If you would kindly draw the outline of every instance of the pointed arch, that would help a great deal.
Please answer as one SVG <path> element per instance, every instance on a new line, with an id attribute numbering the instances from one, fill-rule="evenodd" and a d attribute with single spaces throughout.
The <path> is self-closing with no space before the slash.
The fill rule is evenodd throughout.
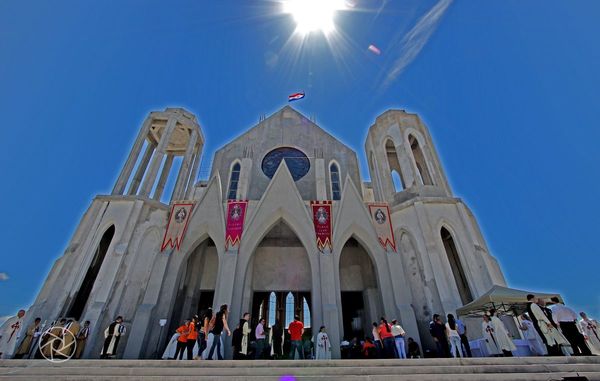
<path id="1" fill-rule="evenodd" d="M 294 308 L 295 300 L 293 295 L 292 292 L 288 292 L 285 303 L 285 327 L 287 328 L 289 325 L 294 319 Z"/>
<path id="2" fill-rule="evenodd" d="M 86 306 L 93 287 L 109 248 L 115 233 L 115 226 L 114 224 L 106 229 L 96 248 L 93 258 L 87 270 L 79 289 L 69 310 L 67 316 L 72 317 L 78 320 L 80 319 Z"/>
<path id="3" fill-rule="evenodd" d="M 473 301 L 473 298 L 464 269 L 461 262 L 460 257 L 454 238 L 449 229 L 444 226 L 441 227 L 440 232 L 441 239 L 455 280 L 463 306 L 464 305 Z"/>
<path id="4" fill-rule="evenodd" d="M 421 179 L 421 183 L 424 185 L 434 185 L 433 181 L 428 168 L 427 161 L 424 155 L 418 139 L 413 134 L 409 134 L 408 137 L 410 147 L 414 158 L 418 173 Z"/>
<path id="5" fill-rule="evenodd" d="M 268 321 L 268 326 L 271 327 L 275 324 L 276 320 L 276 312 L 277 298 L 275 292 L 271 292 L 269 296 L 269 300 Z"/>
<path id="6" fill-rule="evenodd" d="M 305 328 L 310 328 L 311 326 L 311 317 L 310 308 L 308 303 L 306 297 L 303 297 L 303 323 Z"/>
<path id="7" fill-rule="evenodd" d="M 398 157 L 394 143 L 392 139 L 388 138 L 385 142 L 385 148 L 386 156 L 391 177 L 395 192 L 402 192 L 405 188 L 405 182 L 403 178 L 401 169 Z"/>
<path id="8" fill-rule="evenodd" d="M 239 160 L 235 160 L 232 164 L 230 171 L 229 182 L 227 196 L 227 200 L 233 200 L 237 199 L 238 193 L 238 186 L 240 177 L 241 167 Z"/>

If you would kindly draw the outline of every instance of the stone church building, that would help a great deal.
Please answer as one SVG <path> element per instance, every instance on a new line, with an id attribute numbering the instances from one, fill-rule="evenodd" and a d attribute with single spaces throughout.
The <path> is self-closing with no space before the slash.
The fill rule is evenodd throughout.
<path id="1" fill-rule="evenodd" d="M 261 316 L 272 324 L 276 319 L 287 325 L 294 314 L 299 315 L 313 336 L 325 324 L 333 346 L 333 358 L 340 358 L 339 342 L 371 334 L 371 324 L 383 316 L 400 321 L 405 330 L 425 348 L 434 346 L 427 329 L 433 313 L 449 314 L 497 285 L 507 284 L 497 262 L 490 253 L 475 218 L 465 203 L 453 195 L 430 134 L 418 115 L 399 110 L 386 111 L 370 126 L 364 148 L 371 181 L 363 181 L 356 152 L 287 105 L 215 152 L 208 181 L 196 181 L 205 137 L 194 115 L 178 107 L 148 114 L 111 194 L 96 196 L 83 216 L 64 254 L 56 261 L 27 317 L 51 321 L 62 316 L 91 321 L 92 331 L 83 357 L 98 358 L 105 328 L 118 315 L 123 315 L 127 332 L 119 344 L 119 358 L 153 358 L 161 354 L 177 325 L 210 306 L 230 305 L 229 325 L 233 330 L 244 312 L 251 312 L 254 325 Z M 195 204 L 180 249 L 160 249 L 170 212 L 169 201 L 193 200 Z M 310 205 L 311 200 L 332 200 L 332 249 L 321 252 L 317 247 Z M 248 200 L 243 233 L 239 247 L 225 249 L 226 207 L 229 199 Z M 385 249 L 379 242 L 367 206 L 369 202 L 388 203 L 397 250 Z M 175 184 L 170 198 L 162 194 L 171 175 Z M 230 339 L 226 340 L 226 356 L 231 358 Z M 159 319 L 168 319 L 164 329 L 159 328 Z"/>

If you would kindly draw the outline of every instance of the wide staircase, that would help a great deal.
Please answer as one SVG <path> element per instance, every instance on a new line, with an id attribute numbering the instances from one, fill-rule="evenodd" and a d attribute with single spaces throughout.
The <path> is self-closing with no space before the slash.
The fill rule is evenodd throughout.
<path id="1" fill-rule="evenodd" d="M 315 380 L 354 381 L 404 380 L 427 381 L 512 380 L 516 381 L 549 380 L 561 380 L 565 377 L 583 376 L 590 380 L 600 380 L 600 357 L 514 357 L 510 358 L 431 359 L 389 360 L 270 361 L 207 361 L 145 360 L 72 360 L 61 363 L 51 363 L 45 360 L 0 360 L 0 380 L 76 380 L 80 381 L 121 380 L 125 381 L 148 380 L 164 381 L 207 380 L 242 381 L 248 380 L 283 381 L 311 381 Z"/>

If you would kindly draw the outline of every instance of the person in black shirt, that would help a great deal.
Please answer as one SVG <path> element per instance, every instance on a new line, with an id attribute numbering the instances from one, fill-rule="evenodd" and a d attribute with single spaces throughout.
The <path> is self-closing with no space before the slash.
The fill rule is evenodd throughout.
<path id="1" fill-rule="evenodd" d="M 222 361 L 223 359 L 221 352 L 221 335 L 224 329 L 230 337 L 231 333 L 227 324 L 227 318 L 228 306 L 224 303 L 213 319 L 212 330 L 209 332 L 213 334 L 213 340 L 207 359 L 212 360 L 213 354 L 216 347 L 217 351 L 217 358 Z"/>
<path id="2" fill-rule="evenodd" d="M 430 323 L 430 332 L 436 344 L 436 349 L 439 357 L 450 357 L 449 346 L 446 334 L 446 330 L 444 325 L 441 320 L 440 315 L 434 313 L 433 319 Z"/>

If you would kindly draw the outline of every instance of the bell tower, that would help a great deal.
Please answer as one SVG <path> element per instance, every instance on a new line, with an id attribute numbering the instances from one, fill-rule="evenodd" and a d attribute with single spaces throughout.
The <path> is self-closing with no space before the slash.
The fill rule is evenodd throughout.
<path id="1" fill-rule="evenodd" d="M 396 203 L 404 201 L 415 196 L 451 196 L 451 191 L 444 172 L 427 128 L 416 114 L 409 114 L 402 110 L 389 110 L 378 117 L 369 130 L 365 146 L 374 194 L 375 200 Z"/>
<path id="2" fill-rule="evenodd" d="M 171 172 L 174 160 L 178 157 L 182 157 L 181 164 L 170 200 L 179 200 L 191 197 L 196 173 L 199 166 L 204 140 L 201 129 L 194 115 L 180 108 L 168 108 L 163 111 L 151 112 L 145 120 L 128 157 L 112 191 L 112 196 L 123 195 L 145 197 L 160 201 L 163 195 L 164 189 Z"/>

